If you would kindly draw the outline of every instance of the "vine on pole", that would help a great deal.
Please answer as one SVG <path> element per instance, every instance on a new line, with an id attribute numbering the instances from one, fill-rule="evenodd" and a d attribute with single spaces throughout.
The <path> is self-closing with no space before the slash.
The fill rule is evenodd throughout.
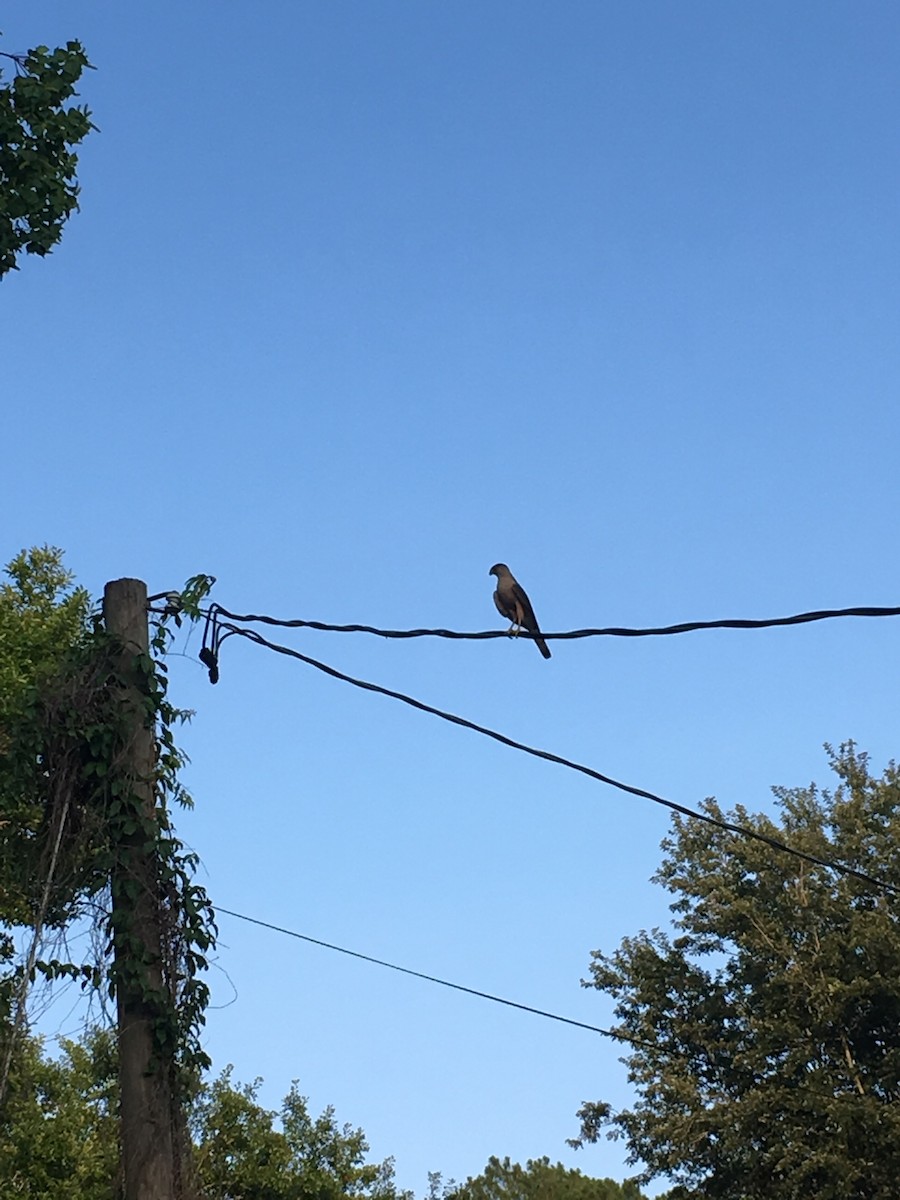
<path id="1" fill-rule="evenodd" d="M 192 716 L 168 699 L 165 656 L 172 638 L 171 625 L 198 618 L 198 605 L 214 582 L 210 576 L 195 576 L 180 593 L 170 593 L 164 614 L 152 614 L 152 639 L 136 652 L 102 628 L 99 618 L 74 637 L 53 670 L 37 676 L 16 701 L 15 712 L 0 722 L 5 762 L 0 777 L 0 818 L 15 817 L 14 847 L 0 883 L 8 902 L 1 915 L 8 926 L 32 924 L 35 950 L 9 981 L 21 998 L 35 977 L 77 979 L 83 988 L 113 995 L 130 988 L 148 1018 L 151 1044 L 150 1071 L 165 1073 L 175 1137 L 182 1141 L 184 1106 L 210 1062 L 200 1043 L 209 991 L 203 975 L 216 935 L 214 913 L 204 889 L 194 879 L 198 858 L 177 838 L 172 821 L 172 806 L 193 804 L 179 776 L 187 760 L 176 741 L 176 728 Z M 40 956 L 41 930 L 59 931 L 86 917 L 93 923 L 95 951 L 87 961 L 76 962 Z M 152 908 L 159 933 L 157 950 L 139 949 L 135 926 L 142 896 L 143 909 Z M 151 757 L 136 771 L 131 748 L 136 716 L 122 700 L 129 688 L 137 709 L 137 724 L 148 737 Z M 123 847 L 140 846 L 153 868 L 142 878 L 123 866 Z M 26 580 L 16 601 L 22 607 L 40 595 Z M 16 1024 L 9 1022 L 4 1050 L 12 1058 Z M 132 947 L 132 959 L 109 956 L 114 945 Z"/>

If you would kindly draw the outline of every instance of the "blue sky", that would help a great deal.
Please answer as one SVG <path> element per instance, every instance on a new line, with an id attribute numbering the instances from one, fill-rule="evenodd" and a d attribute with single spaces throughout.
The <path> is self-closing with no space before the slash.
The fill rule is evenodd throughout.
<path id="1" fill-rule="evenodd" d="M 203 570 L 218 576 L 215 598 L 230 610 L 395 627 L 495 628 L 490 564 L 508 561 L 548 630 L 790 613 L 816 607 L 898 603 L 896 560 L 900 262 L 897 54 L 900 14 L 893 3 L 472 3 L 66 4 L 37 0 L 4 17 L 3 50 L 80 38 L 96 68 L 80 87 L 99 127 L 81 151 L 81 207 L 51 258 L 27 261 L 0 288 L 8 453 L 0 486 L 6 561 L 24 545 L 57 543 L 86 587 L 131 574 L 160 592 Z M 429 973 L 604 1026 L 614 1019 L 607 998 L 579 988 L 592 952 L 668 919 L 667 896 L 649 883 L 668 824 L 664 811 L 231 639 L 216 689 L 196 662 L 197 634 L 172 663 L 173 698 L 198 713 L 185 738 L 197 810 L 180 820 L 214 902 Z M 550 663 L 526 642 L 400 642 L 304 632 L 285 640 L 324 661 L 692 806 L 713 793 L 726 806 L 770 807 L 770 786 L 828 782 L 822 744 L 854 737 L 880 770 L 896 751 L 896 629 L 890 621 L 850 621 L 790 630 L 554 643 Z M 423 1191 L 428 1169 L 463 1178 L 496 1156 L 561 1158 L 594 1175 L 625 1175 L 621 1144 L 568 1151 L 582 1100 L 630 1101 L 619 1049 L 599 1037 L 381 971 L 223 917 L 207 1043 L 217 1068 L 229 1062 L 275 1106 L 295 1077 L 313 1104 L 365 1128 L 376 1156 L 395 1155 L 400 1183 Z"/>

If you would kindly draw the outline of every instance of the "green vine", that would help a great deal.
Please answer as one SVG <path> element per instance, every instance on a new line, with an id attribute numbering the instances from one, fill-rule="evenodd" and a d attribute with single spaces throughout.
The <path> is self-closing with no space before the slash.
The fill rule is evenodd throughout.
<path id="1" fill-rule="evenodd" d="M 175 728 L 191 719 L 192 712 L 174 706 L 168 697 L 167 667 L 164 660 L 172 640 L 171 622 L 180 627 L 183 613 L 193 620 L 200 618 L 199 605 L 215 580 L 200 575 L 188 581 L 181 593 L 168 596 L 164 612 L 152 615 L 151 653 L 133 659 L 134 680 L 118 679 L 119 688 L 136 681 L 144 703 L 144 722 L 154 731 L 156 748 L 152 808 L 147 806 L 144 789 L 134 789 L 134 781 L 114 770 L 109 784 L 106 810 L 110 857 L 105 865 L 114 883 L 108 927 L 111 940 L 129 952 L 109 965 L 107 977 L 111 996 L 118 988 L 137 996 L 153 1023 L 154 1069 L 161 1063 L 173 1064 L 175 1072 L 171 1081 L 175 1100 L 189 1096 L 210 1061 L 200 1042 L 210 992 L 203 976 L 216 933 L 214 914 L 205 890 L 194 881 L 198 858 L 177 838 L 170 815 L 175 804 L 190 808 L 194 802 L 179 777 L 188 760 L 176 741 Z M 148 887 L 157 913 L 161 936 L 160 957 L 132 932 L 133 910 Z M 156 872 L 150 881 L 122 873 L 122 847 L 140 846 Z M 111 713 L 110 740 L 100 766 L 116 762 L 122 734 Z"/>
<path id="2" fill-rule="evenodd" d="M 211 1066 L 200 1040 L 210 993 L 203 976 L 208 964 L 207 954 L 215 947 L 216 929 L 214 911 L 205 890 L 193 880 L 199 858 L 176 837 L 170 818 L 172 804 L 192 808 L 193 800 L 181 781 L 179 773 L 189 760 L 176 743 L 174 728 L 190 720 L 192 712 L 174 706 L 167 696 L 168 683 L 165 656 L 174 637 L 170 622 L 180 628 L 183 613 L 192 621 L 201 620 L 200 605 L 215 583 L 214 576 L 198 575 L 188 580 L 180 593 L 169 597 L 164 613 L 152 615 L 151 655 L 138 664 L 145 678 L 148 722 L 155 726 L 157 751 L 155 827 L 145 831 L 155 836 L 163 923 L 163 1003 L 156 1019 L 155 1042 L 158 1054 L 177 1065 L 176 1095 L 191 1095 L 201 1073 Z"/>
<path id="3" fill-rule="evenodd" d="M 171 625 L 200 619 L 199 606 L 215 580 L 198 575 L 168 598 L 163 612 L 153 612 L 150 654 L 130 655 L 96 622 L 74 642 L 58 667 L 25 689 L 14 718 L 0 724 L 11 774 L 0 780 L 0 814 L 17 816 L 17 852 L 8 858 L 16 867 L 0 874 L 0 914 L 7 924 L 32 924 L 36 948 L 42 929 L 64 929 L 72 919 L 90 913 L 106 943 L 88 963 L 33 958 L 18 970 L 19 980 L 71 978 L 84 987 L 132 997 L 151 1024 L 154 1052 L 151 1070 L 167 1069 L 173 1106 L 190 1097 L 209 1061 L 200 1041 L 210 992 L 203 976 L 216 935 L 214 913 L 206 891 L 194 881 L 198 858 L 176 837 L 171 808 L 193 803 L 179 776 L 188 759 L 176 742 L 175 730 L 193 715 L 169 701 L 165 657 L 173 636 Z M 134 779 L 129 750 L 135 724 L 128 698 L 138 697 L 140 721 L 155 739 L 151 778 Z M 161 945 L 148 947 L 137 931 L 135 912 L 153 913 Z"/>

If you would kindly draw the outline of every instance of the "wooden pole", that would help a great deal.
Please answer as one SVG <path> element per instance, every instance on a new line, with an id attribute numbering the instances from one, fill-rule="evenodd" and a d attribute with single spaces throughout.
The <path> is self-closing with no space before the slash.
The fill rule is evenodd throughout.
<path id="1" fill-rule="evenodd" d="M 121 838 L 111 882 L 118 1023 L 121 1152 L 125 1200 L 172 1200 L 175 1194 L 173 1110 L 169 1063 L 154 1055 L 153 1024 L 156 1008 L 152 998 L 162 993 L 162 933 L 159 903 L 158 866 L 152 843 L 140 826 L 132 833 Z M 124 774 L 132 795 L 137 796 L 146 817 L 156 820 L 156 803 L 153 782 L 155 767 L 154 731 L 147 715 L 145 688 L 134 662 L 136 655 L 149 653 L 147 588 L 143 581 L 125 578 L 107 583 L 104 593 L 104 617 L 107 630 L 123 647 L 119 666 L 123 682 L 121 702 L 129 730 Z"/>

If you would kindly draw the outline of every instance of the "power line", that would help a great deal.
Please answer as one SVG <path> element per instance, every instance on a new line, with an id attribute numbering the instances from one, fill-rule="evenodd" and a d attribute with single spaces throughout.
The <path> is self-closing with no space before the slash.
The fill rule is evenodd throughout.
<path id="1" fill-rule="evenodd" d="M 200 658 L 209 667 L 211 680 L 218 677 L 218 648 L 227 637 L 237 635 L 285 656 L 294 658 L 334 678 L 358 688 L 395 699 L 416 709 L 483 735 L 523 753 L 561 765 L 628 794 L 651 801 L 689 818 L 695 819 L 730 833 L 760 842 L 776 850 L 812 864 L 861 881 L 880 891 L 900 895 L 900 888 L 857 869 L 793 847 L 765 833 L 718 818 L 668 799 L 647 790 L 619 781 L 592 768 L 547 751 L 533 747 L 464 718 L 439 709 L 407 695 L 371 682 L 355 678 L 289 647 L 269 641 L 256 631 L 222 623 L 219 627 L 227 632 L 215 636 L 215 650 L 202 649 Z"/>
<path id="2" fill-rule="evenodd" d="M 545 639 L 568 640 L 602 636 L 631 637 L 663 636 L 712 629 L 728 629 L 747 630 L 804 624 L 831 619 L 853 617 L 887 617 L 900 616 L 900 607 L 858 607 L 818 610 L 788 616 L 762 619 L 726 619 L 689 622 L 659 627 L 638 628 L 618 627 L 593 628 L 541 634 Z M 439 629 L 388 630 L 361 624 L 341 625 L 303 619 L 282 619 L 260 614 L 235 614 L 214 603 L 204 615 L 218 614 L 231 620 L 245 624 L 261 624 L 286 628 L 308 628 L 320 631 L 344 633 L 362 633 L 393 639 L 435 637 L 459 640 L 484 640 L 508 636 L 504 630 L 468 632 Z M 531 634 L 523 630 L 520 636 L 532 638 Z"/>
<path id="3" fill-rule="evenodd" d="M 257 926 L 376 965 L 384 967 L 416 978 L 523 1011 L 551 1020 L 589 1031 L 629 1045 L 654 1051 L 661 1051 L 661 1045 L 625 1033 L 619 1030 L 608 1029 L 567 1017 L 437 977 L 303 934 L 293 930 L 216 905 L 216 911 Z M 819 1092 L 806 1088 L 811 1094 L 833 1098 L 833 1093 Z"/>
<path id="4" fill-rule="evenodd" d="M 583 1022 L 437 977 L 328 942 L 216 905 L 216 912 L 223 913 L 244 921 L 308 943 L 332 950 L 357 959 L 393 970 L 401 973 L 542 1017 L 597 1033 L 603 1036 L 652 1049 L 651 1043 L 614 1031 Z"/>

